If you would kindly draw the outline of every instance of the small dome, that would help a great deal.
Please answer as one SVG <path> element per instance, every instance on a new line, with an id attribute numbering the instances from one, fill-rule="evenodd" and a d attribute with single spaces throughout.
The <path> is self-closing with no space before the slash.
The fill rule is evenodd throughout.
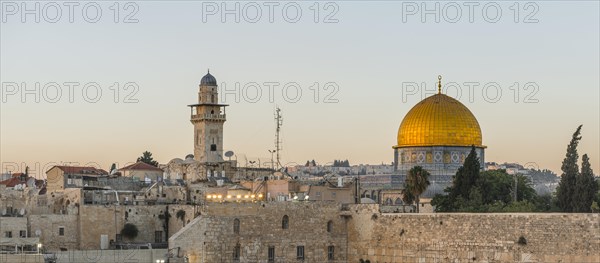
<path id="1" fill-rule="evenodd" d="M 217 86 L 217 82 L 215 77 L 213 75 L 212 76 L 208 70 L 208 73 L 204 76 L 202 77 L 200 85 Z"/>

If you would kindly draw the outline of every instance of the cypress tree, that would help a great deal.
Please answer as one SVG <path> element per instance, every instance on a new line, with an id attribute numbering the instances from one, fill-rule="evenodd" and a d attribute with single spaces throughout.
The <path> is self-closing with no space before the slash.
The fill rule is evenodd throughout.
<path id="1" fill-rule="evenodd" d="M 465 159 L 463 166 L 459 168 L 456 174 L 453 178 L 453 183 L 452 188 L 450 191 L 450 199 L 454 201 L 457 197 L 461 197 L 465 199 L 469 199 L 471 188 L 474 187 L 479 180 L 480 176 L 480 163 L 473 145 L 469 155 Z"/>
<path id="2" fill-rule="evenodd" d="M 574 212 L 591 212 L 591 206 L 594 199 L 598 191 L 598 185 L 596 182 L 587 154 L 582 155 L 582 165 L 581 172 L 576 180 L 576 190 L 574 198 Z"/>
<path id="3" fill-rule="evenodd" d="M 581 139 L 580 133 L 581 131 L 582 125 L 580 125 L 575 132 L 567 148 L 566 156 L 561 166 L 562 174 L 557 190 L 557 204 L 563 212 L 573 212 L 575 205 L 574 195 L 576 191 L 575 187 L 577 178 L 579 173 L 578 164 L 577 165 L 578 157 L 577 148 L 578 144 Z"/>

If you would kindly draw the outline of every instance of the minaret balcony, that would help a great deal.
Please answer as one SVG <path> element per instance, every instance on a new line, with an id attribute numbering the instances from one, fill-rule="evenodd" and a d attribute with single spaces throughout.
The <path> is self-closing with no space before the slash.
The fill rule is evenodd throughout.
<path id="1" fill-rule="evenodd" d="M 195 114 L 191 116 L 191 120 L 194 121 L 206 120 L 210 120 L 225 121 L 226 119 L 226 115 L 224 114 Z"/>

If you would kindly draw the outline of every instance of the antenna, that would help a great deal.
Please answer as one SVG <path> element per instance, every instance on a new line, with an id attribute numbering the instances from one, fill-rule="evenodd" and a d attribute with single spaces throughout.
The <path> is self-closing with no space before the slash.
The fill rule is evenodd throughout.
<path id="1" fill-rule="evenodd" d="M 276 132 L 275 144 L 276 148 L 276 158 L 277 170 L 279 169 L 280 165 L 280 155 L 281 149 L 282 151 L 281 144 L 280 133 L 283 120 L 282 116 L 281 115 L 281 110 L 277 105 L 276 108 L 275 112 Z"/>

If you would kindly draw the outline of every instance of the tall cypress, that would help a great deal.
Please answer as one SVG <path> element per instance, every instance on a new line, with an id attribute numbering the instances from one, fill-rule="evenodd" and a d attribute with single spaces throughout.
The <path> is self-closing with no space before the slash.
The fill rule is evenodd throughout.
<path id="1" fill-rule="evenodd" d="M 595 179 L 587 154 L 582 155 L 582 165 L 581 172 L 576 180 L 576 190 L 574 198 L 575 203 L 574 206 L 574 212 L 591 212 L 591 205 L 598 191 L 598 185 Z"/>
<path id="2" fill-rule="evenodd" d="M 576 192 L 576 183 L 579 172 L 578 163 L 577 165 L 578 157 L 577 148 L 578 144 L 581 139 L 580 133 L 581 131 L 582 125 L 580 125 L 575 132 L 567 148 L 566 156 L 561 166 L 562 174 L 557 190 L 557 205 L 565 212 L 573 212 L 575 207 L 574 195 Z"/>
<path id="3" fill-rule="evenodd" d="M 479 180 L 480 176 L 480 163 L 475 150 L 473 145 L 469 154 L 465 159 L 463 166 L 459 168 L 456 174 L 453 179 L 453 185 L 450 191 L 450 199 L 453 200 L 458 197 L 462 197 L 467 200 L 469 199 L 471 188 L 474 187 Z"/>

